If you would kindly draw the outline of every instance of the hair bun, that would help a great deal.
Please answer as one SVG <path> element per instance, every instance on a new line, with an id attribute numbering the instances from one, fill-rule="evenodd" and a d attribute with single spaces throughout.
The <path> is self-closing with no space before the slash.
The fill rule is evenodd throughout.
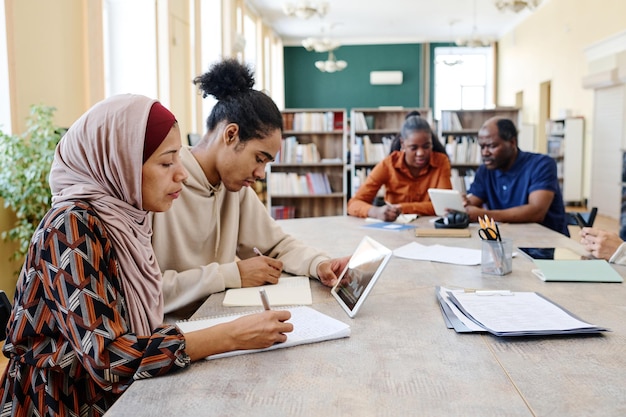
<path id="1" fill-rule="evenodd" d="M 195 78 L 193 82 L 203 93 L 203 99 L 212 94 L 218 101 L 237 94 L 244 93 L 254 87 L 254 73 L 250 68 L 233 58 L 214 63 L 210 68 L 209 71 Z"/>

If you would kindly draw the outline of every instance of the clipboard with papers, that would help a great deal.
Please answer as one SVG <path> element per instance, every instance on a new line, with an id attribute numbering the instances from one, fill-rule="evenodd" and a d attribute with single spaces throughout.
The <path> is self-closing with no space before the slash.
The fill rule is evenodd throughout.
<path id="1" fill-rule="evenodd" d="M 486 290 L 468 291 L 461 289 L 454 290 L 443 287 L 436 287 L 436 294 L 445 321 L 448 328 L 454 328 L 458 333 L 479 332 L 488 332 L 497 336 L 538 336 L 600 333 L 609 330 L 581 320 L 573 314 L 536 292 L 516 292 L 496 290 Z"/>

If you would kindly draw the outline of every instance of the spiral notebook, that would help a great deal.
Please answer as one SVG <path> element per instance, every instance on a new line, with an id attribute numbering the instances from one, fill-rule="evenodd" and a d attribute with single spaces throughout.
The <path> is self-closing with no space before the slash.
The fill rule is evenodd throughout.
<path id="1" fill-rule="evenodd" d="M 349 325 L 341 321 L 324 314 L 310 307 L 304 306 L 299 306 L 286 309 L 291 312 L 291 318 L 287 321 L 293 324 L 294 328 L 293 332 L 287 333 L 287 341 L 275 344 L 266 349 L 237 350 L 209 356 L 205 359 L 215 359 L 238 355 L 272 350 L 336 339 L 341 338 L 349 337 L 351 330 Z M 253 312 L 245 312 L 236 314 L 180 321 L 175 323 L 183 333 L 187 333 L 206 328 L 219 324 L 228 322 Z"/>

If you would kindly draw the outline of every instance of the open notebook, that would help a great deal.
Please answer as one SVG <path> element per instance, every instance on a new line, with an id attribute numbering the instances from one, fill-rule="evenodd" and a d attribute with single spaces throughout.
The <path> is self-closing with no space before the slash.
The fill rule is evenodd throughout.
<path id="1" fill-rule="evenodd" d="M 294 328 L 293 332 L 287 333 L 287 341 L 283 343 L 277 343 L 268 348 L 262 349 L 240 350 L 227 352 L 209 356 L 205 359 L 213 359 L 290 347 L 298 345 L 318 342 L 346 337 L 350 337 L 350 326 L 342 322 L 309 307 L 305 306 L 298 306 L 288 309 L 291 313 L 291 318 L 287 321 L 293 324 Z M 251 314 L 251 312 L 246 312 L 237 314 L 198 319 L 179 321 L 176 324 L 183 333 L 187 333 L 191 332 L 234 320 L 244 315 Z"/>
<path id="2" fill-rule="evenodd" d="M 271 306 L 312 305 L 312 297 L 309 278 L 305 276 L 281 276 L 278 283 L 274 285 L 269 284 L 261 286 L 231 289 L 227 289 L 223 302 L 223 306 L 233 307 L 236 306 L 262 306 L 261 300 L 259 294 L 259 289 L 264 289 L 268 297 L 269 302 Z"/>

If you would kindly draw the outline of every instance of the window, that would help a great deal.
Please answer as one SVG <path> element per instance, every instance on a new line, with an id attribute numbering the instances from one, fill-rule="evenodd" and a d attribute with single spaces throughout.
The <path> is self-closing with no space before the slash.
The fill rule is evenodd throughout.
<path id="1" fill-rule="evenodd" d="M 6 39 L 6 30 L 0 30 L 0 91 L 4 91 L 8 94 L 0 94 L 0 130 L 7 134 L 12 134 L 12 130 L 10 106 L 9 86 L 8 63 L 8 55 Z M 5 4 L 4 0 L 0 0 L 0 22 L 5 22 Z"/>
<path id="2" fill-rule="evenodd" d="M 439 120 L 441 116 L 441 110 L 474 109 L 483 109 L 492 107 L 491 99 L 493 88 L 493 56 L 491 47 L 468 48 L 464 47 L 435 47 L 435 53 L 434 78 L 435 82 L 434 107 L 434 117 Z"/>
<path id="3" fill-rule="evenodd" d="M 243 56 L 245 63 L 252 67 L 257 74 L 257 26 L 255 18 L 249 13 L 245 13 L 243 19 L 243 34 L 245 41 L 244 51 Z M 255 79 L 256 84 L 254 88 L 258 88 L 259 81 L 262 85 L 262 80 L 258 80 L 256 76 Z"/>
<path id="4" fill-rule="evenodd" d="M 103 4 L 104 10 L 104 29 L 105 93 L 106 97 L 121 93 L 134 93 L 143 94 L 150 97 L 158 97 L 157 71 L 156 14 L 153 0 L 138 0 L 134 1 L 112 0 L 105 0 Z"/>

